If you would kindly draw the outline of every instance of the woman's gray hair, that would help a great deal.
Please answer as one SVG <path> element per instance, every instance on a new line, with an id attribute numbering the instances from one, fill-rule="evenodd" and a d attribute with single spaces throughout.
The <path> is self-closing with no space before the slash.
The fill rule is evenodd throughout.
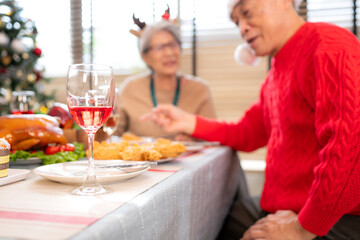
<path id="1" fill-rule="evenodd" d="M 152 37 L 157 33 L 162 32 L 164 31 L 169 33 L 173 36 L 180 46 L 181 46 L 181 37 L 180 32 L 177 26 L 174 24 L 168 21 L 163 20 L 161 21 L 151 25 L 146 25 L 146 26 L 142 32 L 139 41 L 139 48 L 140 54 L 144 54 L 148 51 L 150 46 L 149 47 Z"/>

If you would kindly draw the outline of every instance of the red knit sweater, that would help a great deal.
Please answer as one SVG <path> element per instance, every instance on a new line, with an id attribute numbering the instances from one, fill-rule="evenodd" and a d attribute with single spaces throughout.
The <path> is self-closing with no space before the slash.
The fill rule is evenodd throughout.
<path id="1" fill-rule="evenodd" d="M 217 141 L 241 151 L 251 151 L 267 145 L 267 152 L 264 190 L 261 199 L 261 206 L 265 211 L 290 210 L 297 212 L 300 223 L 306 230 L 318 235 L 325 235 L 336 222 L 345 214 L 360 215 L 360 87 L 360 43 L 349 31 L 324 23 L 305 23 L 283 47 L 273 59 L 272 66 L 262 87 L 259 100 L 247 111 L 242 119 L 235 123 L 228 123 L 197 117 L 196 127 L 193 136 L 211 141 Z"/>

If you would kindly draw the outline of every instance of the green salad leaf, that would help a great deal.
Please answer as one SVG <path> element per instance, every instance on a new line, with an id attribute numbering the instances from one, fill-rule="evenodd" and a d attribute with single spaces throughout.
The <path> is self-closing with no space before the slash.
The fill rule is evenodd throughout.
<path id="1" fill-rule="evenodd" d="M 56 153 L 51 155 L 47 155 L 42 151 L 38 151 L 31 153 L 27 151 L 24 151 L 20 150 L 10 154 L 10 158 L 15 164 L 17 159 L 27 159 L 32 157 L 36 157 L 42 160 L 42 165 L 46 165 L 65 162 L 76 161 L 80 159 L 85 157 L 85 153 L 83 144 L 76 142 L 74 142 L 75 149 L 72 153 L 71 151 L 59 152 Z"/>
<path id="2" fill-rule="evenodd" d="M 14 162 L 16 162 L 17 159 L 28 159 L 30 157 L 31 153 L 26 151 L 18 150 L 20 151 L 15 151 L 15 152 L 10 154 L 10 159 Z"/>

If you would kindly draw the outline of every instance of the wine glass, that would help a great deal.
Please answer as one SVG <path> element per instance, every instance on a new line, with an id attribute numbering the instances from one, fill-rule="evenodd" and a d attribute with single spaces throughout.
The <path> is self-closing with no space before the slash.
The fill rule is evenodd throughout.
<path id="1" fill-rule="evenodd" d="M 113 135 L 118 128 L 118 125 L 121 117 L 119 111 L 120 111 L 119 107 L 116 106 L 118 101 L 119 96 L 118 98 L 119 91 L 116 87 L 115 90 L 115 98 L 114 107 L 110 116 L 106 122 L 104 124 L 102 130 L 107 134 L 110 139 L 112 135 Z"/>
<path id="2" fill-rule="evenodd" d="M 10 106 L 12 115 L 13 114 L 19 115 L 22 114 L 34 114 L 33 107 L 35 100 L 35 92 L 33 91 L 13 91 L 12 94 L 11 102 Z"/>
<path id="3" fill-rule="evenodd" d="M 89 145 L 90 155 L 88 159 L 88 168 L 86 180 L 82 186 L 72 191 L 71 194 L 82 195 L 96 195 L 109 192 L 101 186 L 96 179 L 94 167 L 94 136 L 97 131 L 106 121 L 110 115 L 114 104 L 114 84 L 112 67 L 104 65 L 88 64 L 74 64 L 69 67 L 67 77 L 67 102 L 70 114 L 75 122 L 87 133 Z"/>

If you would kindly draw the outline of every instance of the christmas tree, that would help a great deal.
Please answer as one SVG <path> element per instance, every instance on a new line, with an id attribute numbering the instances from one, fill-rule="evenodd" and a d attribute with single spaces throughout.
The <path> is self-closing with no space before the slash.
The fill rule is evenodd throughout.
<path id="1" fill-rule="evenodd" d="M 34 22 L 21 16 L 22 9 L 15 0 L 4 0 L 0 2 L 0 90 L 6 90 L 10 91 L 29 90 L 34 91 L 36 95 L 38 103 L 43 106 L 48 106 L 54 98 L 54 93 L 48 95 L 44 93 L 44 81 L 48 83 L 49 79 L 43 78 L 44 68 L 40 65 L 37 62 L 42 53 L 41 49 L 37 47 L 36 40 L 38 32 Z"/>

